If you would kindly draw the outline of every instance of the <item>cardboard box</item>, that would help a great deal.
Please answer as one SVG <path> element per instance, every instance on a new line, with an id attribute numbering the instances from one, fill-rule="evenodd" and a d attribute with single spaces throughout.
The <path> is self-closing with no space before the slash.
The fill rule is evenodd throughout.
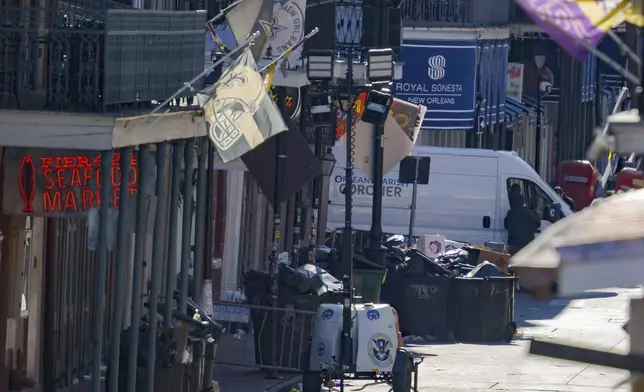
<path id="1" fill-rule="evenodd" d="M 477 265 L 485 261 L 487 261 L 494 264 L 507 274 L 508 272 L 508 266 L 510 258 L 510 255 L 506 253 L 502 253 L 493 251 L 486 248 L 474 246 L 469 246 L 462 248 L 470 252 L 470 260 L 475 261 Z"/>

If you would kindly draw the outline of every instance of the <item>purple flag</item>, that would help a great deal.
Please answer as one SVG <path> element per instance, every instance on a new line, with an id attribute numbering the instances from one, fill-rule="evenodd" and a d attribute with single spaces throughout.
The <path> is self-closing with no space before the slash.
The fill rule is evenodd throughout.
<path id="1" fill-rule="evenodd" d="M 556 42 L 573 57 L 578 60 L 582 60 L 588 55 L 588 51 L 581 41 L 595 48 L 606 32 L 603 28 L 612 28 L 610 24 L 616 4 L 611 7 L 601 4 L 605 2 L 596 2 L 584 0 L 515 0 L 534 22 L 542 28 Z M 609 0 L 605 3 L 614 3 Z"/>

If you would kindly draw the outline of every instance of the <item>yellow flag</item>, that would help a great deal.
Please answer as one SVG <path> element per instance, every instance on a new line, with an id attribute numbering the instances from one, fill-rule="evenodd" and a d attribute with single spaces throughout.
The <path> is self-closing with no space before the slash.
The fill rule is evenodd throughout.
<path id="1" fill-rule="evenodd" d="M 644 27 L 644 19 L 643 12 L 644 14 L 644 9 L 642 9 L 641 5 L 642 4 L 638 5 L 639 1 L 623 0 L 628 4 L 625 10 L 625 18 L 626 22 L 634 25 L 638 27 Z"/>
<path id="2" fill-rule="evenodd" d="M 264 81 L 264 85 L 266 89 L 267 92 L 270 92 L 270 88 L 271 88 L 275 73 L 277 69 L 277 65 L 278 63 L 279 62 L 275 61 L 267 67 L 267 69 L 263 72 L 261 76 L 263 77 Z"/>

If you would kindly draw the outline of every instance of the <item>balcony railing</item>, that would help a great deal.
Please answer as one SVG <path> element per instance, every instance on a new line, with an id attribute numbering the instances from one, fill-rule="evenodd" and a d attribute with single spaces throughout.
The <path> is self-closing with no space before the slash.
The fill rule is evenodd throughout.
<path id="1" fill-rule="evenodd" d="M 510 18 L 510 7 L 512 0 L 405 0 L 402 5 L 403 25 L 409 27 L 479 27 L 508 25 Z"/>
<path id="2" fill-rule="evenodd" d="M 204 69 L 205 33 L 206 11 L 160 11 L 125 9 L 107 9 L 107 2 L 103 0 L 104 9 L 59 2 L 57 8 L 0 7 L 0 109 L 49 110 L 92 112 L 121 112 L 147 110 L 153 102 L 164 100 Z"/>

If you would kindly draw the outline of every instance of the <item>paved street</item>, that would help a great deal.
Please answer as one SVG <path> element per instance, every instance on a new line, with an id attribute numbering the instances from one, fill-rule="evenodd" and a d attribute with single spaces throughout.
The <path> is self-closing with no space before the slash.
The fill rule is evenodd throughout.
<path id="1" fill-rule="evenodd" d="M 643 289 L 611 289 L 592 293 L 572 300 L 556 299 L 536 301 L 523 294 L 517 295 L 515 318 L 518 322 L 522 337 L 511 344 L 476 345 L 472 344 L 438 344 L 415 346 L 417 350 L 438 355 L 426 359 L 420 368 L 419 391 L 452 392 L 497 390 L 521 392 L 542 391 L 591 392 L 603 392 L 614 391 L 613 387 L 628 377 L 628 372 L 594 366 L 527 355 L 527 340 L 533 337 L 588 346 L 625 354 L 628 348 L 628 338 L 622 328 L 628 317 L 628 299 L 641 293 Z M 215 372 L 219 379 L 222 392 L 255 392 L 265 390 L 280 392 L 291 381 L 293 376 L 285 375 L 282 384 L 274 380 L 266 380 L 261 372 L 240 368 L 220 368 Z M 386 386 L 372 386 L 365 388 L 366 392 L 385 392 L 389 390 Z M 354 382 L 345 390 L 352 391 L 360 388 L 364 384 Z M 627 387 L 623 386 L 617 391 L 627 391 Z"/>
<path id="2" fill-rule="evenodd" d="M 455 344 L 418 346 L 418 350 L 438 355 L 426 359 L 419 369 L 419 391 L 447 392 L 497 390 L 523 392 L 538 391 L 595 392 L 613 391 L 613 387 L 628 377 L 628 372 L 601 367 L 539 357 L 527 356 L 527 339 L 532 337 L 595 347 L 619 353 L 627 353 L 628 339 L 622 327 L 628 316 L 628 298 L 641 294 L 641 289 L 615 289 L 590 293 L 585 297 L 569 301 L 561 299 L 535 301 L 522 294 L 518 295 L 516 306 L 516 315 L 523 338 L 510 344 L 487 345 Z M 365 391 L 380 392 L 389 391 L 385 386 L 368 387 Z M 356 390 L 362 384 L 354 384 L 349 390 Z M 617 391 L 626 391 L 628 387 L 621 387 Z"/>

